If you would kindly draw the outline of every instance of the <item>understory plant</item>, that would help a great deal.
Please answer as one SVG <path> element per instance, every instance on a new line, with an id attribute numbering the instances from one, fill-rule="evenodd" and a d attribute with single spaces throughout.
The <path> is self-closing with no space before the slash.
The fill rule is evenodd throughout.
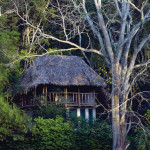
<path id="1" fill-rule="evenodd" d="M 0 99 L 0 148 L 3 149 L 4 143 L 7 141 L 11 140 L 15 141 L 19 140 L 22 141 L 24 140 L 24 136 L 30 129 L 30 123 L 31 119 L 22 111 L 16 106 L 14 104 L 13 107 L 1 96 Z"/>
<path id="2" fill-rule="evenodd" d="M 65 122 L 64 123 L 64 119 L 62 117 L 58 116 L 56 116 L 56 119 L 45 119 L 41 117 L 35 118 L 35 124 L 33 128 L 33 137 L 32 141 L 33 141 L 35 149 L 46 150 L 52 150 L 61 149 L 59 150 L 65 149 L 69 149 L 72 145 L 73 129 L 70 124 L 71 123 Z"/>

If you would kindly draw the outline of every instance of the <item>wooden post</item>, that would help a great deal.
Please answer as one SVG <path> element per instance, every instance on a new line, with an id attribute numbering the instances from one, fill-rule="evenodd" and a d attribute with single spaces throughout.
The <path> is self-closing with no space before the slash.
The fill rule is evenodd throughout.
<path id="1" fill-rule="evenodd" d="M 46 105 L 48 105 L 48 101 L 47 92 L 47 84 L 45 88 L 45 92 L 46 96 L 45 94 L 46 98 Z"/>
<path id="2" fill-rule="evenodd" d="M 58 97 L 57 93 L 56 92 L 55 98 L 55 102 L 57 105 Z"/>
<path id="3" fill-rule="evenodd" d="M 79 106 L 80 104 L 80 89 L 78 87 L 78 96 Z"/>
<path id="4" fill-rule="evenodd" d="M 52 94 L 53 100 L 51 101 L 55 102 L 55 98 L 54 95 L 55 97 L 54 93 L 54 91 Z"/>
<path id="5" fill-rule="evenodd" d="M 84 103 L 83 98 L 83 94 L 82 92 L 82 97 L 81 101 L 83 102 L 80 103 Z"/>
<path id="6" fill-rule="evenodd" d="M 74 101 L 74 92 L 73 94 L 73 103 Z"/>
<path id="7" fill-rule="evenodd" d="M 67 99 L 67 88 L 65 88 L 64 91 L 65 95 L 65 99 Z"/>
<path id="8" fill-rule="evenodd" d="M 46 93 L 46 97 L 47 95 L 47 85 L 45 91 Z"/>
<path id="9" fill-rule="evenodd" d="M 50 97 L 51 93 L 50 92 L 48 96 L 49 98 L 49 104 L 51 101 L 51 95 Z"/>
<path id="10" fill-rule="evenodd" d="M 43 88 L 43 96 L 45 91 L 44 88 L 43 86 Z"/>

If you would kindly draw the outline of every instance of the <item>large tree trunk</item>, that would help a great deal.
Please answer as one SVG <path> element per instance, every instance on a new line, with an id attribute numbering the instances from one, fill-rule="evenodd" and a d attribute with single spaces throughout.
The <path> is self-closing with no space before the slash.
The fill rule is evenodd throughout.
<path id="1" fill-rule="evenodd" d="M 126 90 L 125 89 L 121 87 L 123 87 L 123 83 L 121 82 L 120 75 L 120 65 L 114 61 L 113 65 L 112 76 L 112 110 L 112 122 L 113 140 L 113 150 L 126 150 L 129 144 L 129 143 L 126 139 L 126 129 L 125 122 L 126 124 L 125 115 L 126 106 L 125 97 L 125 91 L 122 91 L 122 89 Z"/>

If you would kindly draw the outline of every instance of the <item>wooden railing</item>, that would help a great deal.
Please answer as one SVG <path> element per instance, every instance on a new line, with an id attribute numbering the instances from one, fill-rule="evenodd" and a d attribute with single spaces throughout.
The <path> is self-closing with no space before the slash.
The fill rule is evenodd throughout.
<path id="1" fill-rule="evenodd" d="M 48 92 L 47 94 L 48 100 L 49 102 L 53 102 L 57 103 L 61 102 L 67 104 L 69 106 L 85 105 L 92 106 L 92 105 L 96 105 L 96 101 L 95 101 L 97 94 L 98 93 L 84 93 L 70 92 L 66 93 L 62 92 Z"/>
<path id="2" fill-rule="evenodd" d="M 97 104 L 95 100 L 97 96 L 97 93 L 86 93 L 70 92 L 66 92 L 68 93 L 62 92 L 50 92 L 40 95 L 38 95 L 39 98 L 40 96 L 42 100 L 42 96 L 43 98 L 47 98 L 47 102 L 50 104 L 51 103 L 63 103 L 67 106 L 65 107 L 73 106 L 71 107 L 76 106 L 96 106 Z M 24 100 L 26 99 L 22 98 L 21 97 L 19 105 L 20 107 L 24 107 L 35 106 L 34 100 L 32 98 L 30 99 L 31 98 Z M 45 102 L 41 100 L 41 105 L 42 103 L 44 104 Z"/>

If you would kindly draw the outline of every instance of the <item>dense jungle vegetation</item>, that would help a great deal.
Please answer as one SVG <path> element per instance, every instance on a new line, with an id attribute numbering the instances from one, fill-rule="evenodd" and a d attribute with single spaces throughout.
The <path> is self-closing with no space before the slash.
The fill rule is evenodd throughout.
<path id="1" fill-rule="evenodd" d="M 46 108 L 44 107 L 40 109 L 38 114 L 35 110 L 30 115 L 27 114 L 13 103 L 13 98 L 16 93 L 22 90 L 17 84 L 22 74 L 30 65 L 36 56 L 48 54 L 53 55 L 57 54 L 62 55 L 72 55 L 81 57 L 89 65 L 102 77 L 104 78 L 107 84 L 106 90 L 112 95 L 113 91 L 113 69 L 109 66 L 113 63 L 107 63 L 107 59 L 109 56 L 109 49 L 106 53 L 107 57 L 103 55 L 99 55 L 99 52 L 95 53 L 95 49 L 101 49 L 96 33 L 93 34 L 91 26 L 85 26 L 87 23 L 84 18 L 90 16 L 93 20 L 95 26 L 98 26 L 96 14 L 96 9 L 93 1 L 89 0 L 86 1 L 86 5 L 88 13 L 81 11 L 78 12 L 78 7 L 74 8 L 71 2 L 66 0 L 0 0 L 0 9 L 1 13 L 0 18 L 0 149 L 17 150 L 33 150 L 37 149 L 42 150 L 65 149 L 68 150 L 110 150 L 114 141 L 113 136 L 112 124 L 111 119 L 104 119 L 108 117 L 100 116 L 95 122 L 90 125 L 86 121 L 79 118 L 67 118 L 63 104 L 59 109 L 56 105 L 51 105 Z M 136 41 L 130 41 L 130 51 L 128 55 L 127 64 L 132 60 L 132 56 L 137 43 L 139 43 L 147 37 L 147 44 L 144 43 L 142 50 L 136 57 L 135 64 L 142 66 L 142 68 L 137 68 L 131 72 L 131 81 L 135 80 L 134 85 L 128 95 L 128 102 L 126 112 L 129 111 L 134 113 L 138 120 L 138 124 L 133 123 L 132 127 L 126 136 L 130 144 L 127 150 L 150 150 L 150 107 L 149 103 L 150 97 L 150 70 L 149 66 L 150 46 L 150 10 L 144 24 L 141 24 L 133 38 Z M 114 31 L 113 34 L 109 34 L 112 44 L 119 40 L 118 32 L 120 31 L 120 21 L 115 8 L 113 7 L 115 0 L 102 0 L 104 8 L 99 11 L 104 17 L 104 20 L 110 19 L 108 17 L 114 17 L 114 20 L 108 21 L 109 32 Z M 132 9 L 131 12 L 126 21 L 132 20 L 132 24 L 131 27 L 141 21 L 139 16 L 141 15 L 138 9 Z M 139 1 L 133 1 L 133 8 L 136 6 L 140 9 L 143 5 L 143 14 L 150 9 L 150 2 L 145 0 Z M 107 44 L 104 34 L 101 39 L 104 39 L 104 49 L 107 49 Z M 122 0 L 121 2 L 118 0 L 119 7 L 129 0 Z M 107 106 L 106 104 L 107 109 L 112 110 L 111 106 L 111 101 L 110 99 Z M 111 50 L 115 53 L 115 43 Z M 77 0 L 76 5 L 84 1 Z M 65 18 L 62 16 L 58 16 L 62 13 L 64 13 Z M 110 117 L 111 111 L 106 114 Z M 66 33 L 63 29 L 65 25 L 66 29 Z M 72 42 L 69 45 L 66 41 Z M 65 10 L 67 5 L 67 15 Z M 74 48 L 72 43 L 76 44 Z M 112 14 L 107 17 L 107 14 Z M 47 35 L 52 35 L 52 38 Z M 65 21 L 66 25 L 63 24 Z M 74 2 L 75 0 L 70 0 Z"/>

